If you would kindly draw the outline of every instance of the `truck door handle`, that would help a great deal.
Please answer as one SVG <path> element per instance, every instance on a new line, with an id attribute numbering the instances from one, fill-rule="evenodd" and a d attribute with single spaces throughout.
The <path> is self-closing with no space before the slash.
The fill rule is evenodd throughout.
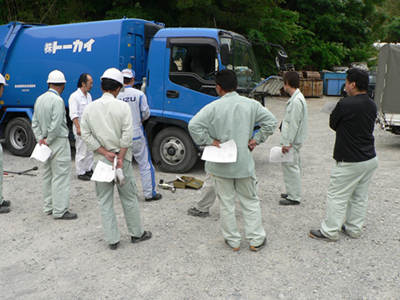
<path id="1" fill-rule="evenodd" d="M 167 90 L 167 98 L 179 98 L 179 91 L 171 90 Z"/>

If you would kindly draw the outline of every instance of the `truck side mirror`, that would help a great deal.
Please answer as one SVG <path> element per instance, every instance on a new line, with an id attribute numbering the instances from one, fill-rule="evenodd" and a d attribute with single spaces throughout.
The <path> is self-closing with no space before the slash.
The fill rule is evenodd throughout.
<path id="1" fill-rule="evenodd" d="M 228 44 L 222 44 L 220 48 L 220 55 L 222 64 L 225 66 L 229 65 L 230 53 Z"/>

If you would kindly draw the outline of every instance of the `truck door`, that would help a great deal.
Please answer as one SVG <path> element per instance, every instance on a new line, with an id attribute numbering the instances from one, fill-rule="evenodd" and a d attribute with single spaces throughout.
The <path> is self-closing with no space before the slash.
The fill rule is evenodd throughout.
<path id="1" fill-rule="evenodd" d="M 167 73 L 166 71 L 164 101 L 164 117 L 171 117 L 181 119 L 187 122 L 203 107 L 209 103 L 215 100 L 218 96 L 215 90 L 215 84 L 214 77 L 215 73 L 218 69 L 218 63 L 217 54 L 218 44 L 216 40 L 211 38 L 170 38 L 167 44 L 168 52 L 167 50 L 166 65 L 169 69 Z"/>

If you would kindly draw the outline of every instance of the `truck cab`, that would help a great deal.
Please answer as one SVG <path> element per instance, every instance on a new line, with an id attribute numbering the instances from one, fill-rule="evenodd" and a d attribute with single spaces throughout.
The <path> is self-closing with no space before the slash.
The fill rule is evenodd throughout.
<path id="1" fill-rule="evenodd" d="M 199 149 L 193 142 L 188 132 L 188 124 L 192 117 L 206 105 L 218 98 L 215 88 L 214 76 L 217 71 L 226 68 L 235 70 L 238 76 L 238 92 L 247 94 L 259 83 L 260 78 L 256 61 L 250 44 L 243 36 L 223 30 L 198 28 L 171 28 L 159 30 L 152 40 L 149 52 L 146 87 L 146 93 L 151 111 L 151 116 L 145 124 L 145 129 L 153 159 L 160 169 L 166 172 L 183 173 L 191 169 L 198 159 Z"/>

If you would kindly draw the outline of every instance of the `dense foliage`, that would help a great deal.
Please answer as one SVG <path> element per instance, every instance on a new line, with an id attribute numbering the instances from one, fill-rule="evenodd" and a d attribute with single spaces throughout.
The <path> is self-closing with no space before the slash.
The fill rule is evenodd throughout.
<path id="1" fill-rule="evenodd" d="M 200 0 L 116 0 L 112 1 L 96 0 L 79 1 L 75 0 L 0 0 L 3 8 L 0 12 L 0 19 L 3 24 L 16 20 L 26 22 L 53 24 L 68 23 L 127 17 L 154 20 L 164 23 L 169 27 L 216 27 L 234 31 L 245 35 L 251 40 L 258 42 L 254 47 L 263 77 L 277 72 L 274 59 L 279 48 L 268 45 L 263 42 L 281 45 L 289 55 L 288 62 L 294 64 L 296 69 L 308 68 L 317 70 L 330 69 L 335 65 L 341 65 L 357 61 L 367 61 L 376 56 L 376 50 L 372 44 L 377 41 L 400 42 L 400 1 L 396 0 Z"/>

